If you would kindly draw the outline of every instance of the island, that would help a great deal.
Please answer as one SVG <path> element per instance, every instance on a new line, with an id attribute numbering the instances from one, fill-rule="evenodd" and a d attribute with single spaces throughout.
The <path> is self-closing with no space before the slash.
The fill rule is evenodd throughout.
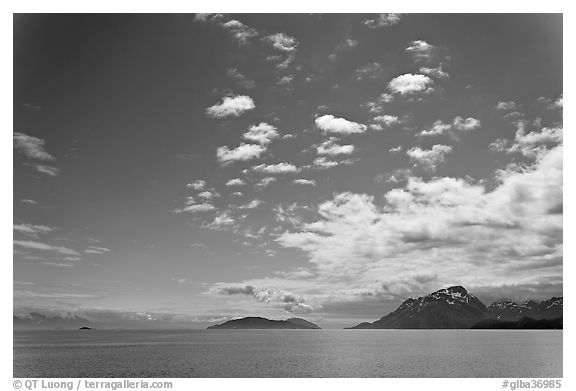
<path id="1" fill-rule="evenodd" d="M 207 329 L 320 329 L 319 326 L 304 319 L 298 318 L 292 318 L 284 320 L 272 320 L 261 317 L 246 317 L 244 318 L 231 320 L 218 325 L 209 326 Z"/>

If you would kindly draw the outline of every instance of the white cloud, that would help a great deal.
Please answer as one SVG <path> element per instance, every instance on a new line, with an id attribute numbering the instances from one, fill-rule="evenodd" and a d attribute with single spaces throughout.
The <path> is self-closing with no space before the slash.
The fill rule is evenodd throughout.
<path id="1" fill-rule="evenodd" d="M 365 194 L 341 193 L 318 206 L 318 218 L 311 222 L 301 223 L 293 232 L 283 232 L 276 241 L 284 247 L 298 248 L 306 253 L 317 275 L 306 282 L 299 279 L 284 279 L 284 287 L 291 283 L 301 292 L 317 292 L 319 285 L 325 288 L 324 295 L 315 294 L 318 300 L 354 300 L 369 294 L 383 300 L 416 295 L 420 292 L 451 284 L 461 284 L 472 290 L 509 285 L 547 284 L 551 281 L 562 282 L 562 147 L 556 147 L 542 155 L 533 166 L 507 170 L 498 176 L 498 183 L 490 188 L 455 178 L 437 178 L 427 181 L 410 176 L 405 187 L 391 190 L 385 194 L 385 205 L 380 206 L 373 197 Z M 425 270 L 436 277 L 419 278 L 414 270 Z"/>
<path id="2" fill-rule="evenodd" d="M 367 129 L 366 125 L 361 124 L 347 120 L 343 118 L 334 117 L 333 115 L 324 115 L 315 119 L 315 123 L 318 128 L 328 133 L 345 134 L 363 133 Z"/>
<path id="3" fill-rule="evenodd" d="M 458 116 L 454 118 L 453 125 L 457 130 L 464 131 L 468 131 L 473 130 L 478 128 L 482 125 L 481 124 L 480 120 L 470 117 L 464 119 L 460 116 Z"/>
<path id="4" fill-rule="evenodd" d="M 399 146 L 393 147 L 388 150 L 389 152 L 395 154 L 393 153 L 398 153 L 402 151 L 402 147 L 400 144 Z"/>
<path id="5" fill-rule="evenodd" d="M 316 186 L 316 182 L 315 180 L 301 179 L 296 179 L 292 182 L 295 184 L 305 185 L 309 185 Z"/>
<path id="6" fill-rule="evenodd" d="M 264 145 L 268 144 L 274 139 L 280 137 L 275 126 L 262 122 L 257 125 L 252 125 L 249 127 L 249 131 L 243 134 L 243 138 L 250 141 L 260 143 L 258 144 Z"/>
<path id="7" fill-rule="evenodd" d="M 379 14 L 377 18 L 364 21 L 364 23 L 367 27 L 372 28 L 386 27 L 394 25 L 400 22 L 401 18 L 401 14 L 393 13 L 383 13 Z"/>
<path id="8" fill-rule="evenodd" d="M 260 189 L 266 187 L 272 183 L 277 181 L 277 178 L 273 177 L 265 177 L 258 181 L 255 186 Z"/>
<path id="9" fill-rule="evenodd" d="M 47 226 L 43 225 L 23 224 L 14 224 L 13 226 L 13 230 L 20 233 L 25 234 L 32 236 L 36 236 L 39 234 L 47 233 L 52 231 L 55 229 L 54 228 Z"/>
<path id="10" fill-rule="evenodd" d="M 372 119 L 375 121 L 388 127 L 392 126 L 396 124 L 400 123 L 400 121 L 398 117 L 393 115 L 381 115 L 374 118 Z"/>
<path id="11" fill-rule="evenodd" d="M 258 36 L 258 32 L 254 29 L 249 27 L 242 23 L 237 20 L 230 20 L 230 21 L 223 23 L 222 27 L 231 33 L 235 40 L 242 44 L 246 44 L 248 41 L 248 39 Z"/>
<path id="12" fill-rule="evenodd" d="M 351 159 L 347 159 L 338 161 L 329 160 L 326 158 L 322 156 L 315 159 L 314 160 L 311 166 L 307 166 L 307 168 L 323 169 L 327 169 L 341 165 L 349 165 L 353 164 L 356 160 Z"/>
<path id="13" fill-rule="evenodd" d="M 256 87 L 255 81 L 247 79 L 245 75 L 240 72 L 237 68 L 231 68 L 226 71 L 226 75 L 231 78 L 232 78 L 238 82 L 238 84 L 247 89 L 251 89 Z"/>
<path id="14" fill-rule="evenodd" d="M 206 212 L 210 211 L 215 210 L 215 207 L 211 204 L 207 203 L 203 203 L 201 204 L 194 204 L 183 207 L 185 208 L 177 209 L 174 211 L 177 213 L 181 213 L 188 212 L 193 213 L 202 212 Z"/>
<path id="15" fill-rule="evenodd" d="M 416 40 L 411 42 L 409 47 L 405 50 L 410 53 L 416 61 L 431 61 L 435 56 L 437 51 L 437 47 L 423 40 Z"/>
<path id="16" fill-rule="evenodd" d="M 186 185 L 187 188 L 191 188 L 195 190 L 202 190 L 204 189 L 206 185 L 206 181 L 202 180 L 197 180 L 195 181 Z"/>
<path id="17" fill-rule="evenodd" d="M 254 209 L 261 205 L 263 203 L 262 201 L 258 199 L 255 199 L 250 202 L 250 203 L 243 205 L 241 205 L 237 208 L 242 209 Z"/>
<path id="18" fill-rule="evenodd" d="M 510 153 L 519 152 L 525 156 L 530 157 L 537 157 L 548 150 L 563 143 L 563 130 L 561 127 L 547 128 L 543 128 L 538 132 L 534 132 L 526 133 L 525 124 L 522 120 L 518 124 L 518 128 L 515 137 L 514 144 L 506 151 Z"/>
<path id="19" fill-rule="evenodd" d="M 432 91 L 432 87 L 428 86 L 433 84 L 433 80 L 427 76 L 419 74 L 412 74 L 408 73 L 399 76 L 393 79 L 388 83 L 388 87 L 392 92 L 401 94 L 402 95 L 407 95 L 416 93 L 420 92 L 427 93 Z"/>
<path id="20" fill-rule="evenodd" d="M 277 33 L 268 36 L 264 38 L 266 41 L 270 42 L 275 49 L 285 52 L 290 52 L 295 51 L 298 45 L 298 41 L 293 37 L 283 33 Z"/>
<path id="21" fill-rule="evenodd" d="M 282 162 L 275 164 L 262 164 L 252 167 L 252 170 L 262 173 L 273 174 L 282 174 L 299 172 L 301 170 L 294 165 L 289 163 Z"/>
<path id="22" fill-rule="evenodd" d="M 229 229 L 236 226 L 236 223 L 234 219 L 227 210 L 216 214 L 213 221 L 207 224 L 203 224 L 203 228 L 212 229 L 210 230 L 220 231 Z"/>
<path id="23" fill-rule="evenodd" d="M 25 164 L 32 167 L 37 171 L 43 174 L 45 174 L 51 176 L 56 176 L 60 174 L 60 169 L 57 168 L 52 166 L 47 165 L 35 164 Z"/>
<path id="24" fill-rule="evenodd" d="M 481 125 L 481 121 L 475 118 L 469 117 L 465 119 L 460 116 L 456 116 L 453 121 L 452 124 L 444 122 L 440 120 L 435 121 L 431 128 L 423 130 L 417 134 L 421 137 L 445 135 L 446 133 L 456 139 L 458 138 L 458 134 L 454 131 L 467 132 L 479 128 Z"/>
<path id="25" fill-rule="evenodd" d="M 239 178 L 235 178 L 227 181 L 225 185 L 228 186 L 242 186 L 246 185 L 246 182 Z"/>
<path id="26" fill-rule="evenodd" d="M 332 137 L 325 141 L 316 147 L 317 153 L 320 155 L 328 155 L 332 156 L 341 155 L 349 155 L 353 153 L 356 148 L 352 145 L 340 145 L 336 143 L 337 139 Z"/>
<path id="27" fill-rule="evenodd" d="M 494 107 L 498 110 L 506 111 L 509 110 L 515 110 L 519 107 L 518 106 L 514 101 L 501 101 L 497 103 L 498 104 Z"/>
<path id="28" fill-rule="evenodd" d="M 253 159 L 259 157 L 267 148 L 263 146 L 258 144 L 247 144 L 243 143 L 235 149 L 229 149 L 228 147 L 224 146 L 217 148 L 217 158 L 220 162 L 225 163 L 236 161 L 245 161 Z"/>
<path id="29" fill-rule="evenodd" d="M 44 150 L 45 141 L 42 139 L 24 134 L 19 132 L 14 132 L 13 135 L 14 148 L 18 151 L 23 154 L 30 159 L 34 159 L 38 160 L 47 161 L 55 160 L 55 158 Z"/>
<path id="30" fill-rule="evenodd" d="M 85 250 L 84 249 L 84 253 L 89 254 L 104 254 L 110 252 L 110 249 L 104 247 L 90 246 Z"/>
<path id="31" fill-rule="evenodd" d="M 452 152 L 452 147 L 445 145 L 438 144 L 427 150 L 422 149 L 419 147 L 414 147 L 406 151 L 406 153 L 412 161 L 414 161 L 423 167 L 432 170 L 436 168 L 437 164 L 444 161 L 444 156 L 447 154 Z"/>
<path id="32" fill-rule="evenodd" d="M 442 64 L 439 65 L 439 66 L 435 68 L 427 67 L 421 67 L 419 70 L 420 73 L 439 79 L 445 79 L 449 78 L 449 74 L 445 71 L 442 68 Z"/>
<path id="33" fill-rule="evenodd" d="M 244 95 L 237 95 L 235 96 L 227 96 L 222 98 L 222 103 L 214 105 L 206 109 L 206 114 L 213 118 L 222 118 L 230 116 L 238 117 L 247 111 L 255 109 L 255 105 L 253 100 L 251 97 Z"/>
<path id="34" fill-rule="evenodd" d="M 219 194 L 206 190 L 201 192 L 198 195 L 199 197 L 204 199 L 206 200 L 210 200 L 215 197 Z"/>
<path id="35" fill-rule="evenodd" d="M 377 62 L 373 62 L 363 66 L 359 68 L 355 71 L 356 79 L 357 80 L 371 79 L 375 79 L 381 76 L 383 72 L 382 66 Z"/>
<path id="36" fill-rule="evenodd" d="M 21 247 L 26 249 L 46 251 L 53 252 L 65 255 L 79 255 L 78 252 L 69 248 L 61 246 L 55 246 L 40 242 L 35 241 L 21 240 L 14 240 L 13 243 L 16 246 Z"/>
<path id="37" fill-rule="evenodd" d="M 297 296 L 289 292 L 282 290 L 270 288 L 259 288 L 249 285 L 241 286 L 243 285 L 234 284 L 216 283 L 210 288 L 210 293 L 224 295 L 242 295 L 249 296 L 262 303 L 268 303 L 279 306 L 289 313 L 300 313 L 304 314 L 309 313 L 313 310 L 313 307 L 307 303 L 305 298 Z"/>

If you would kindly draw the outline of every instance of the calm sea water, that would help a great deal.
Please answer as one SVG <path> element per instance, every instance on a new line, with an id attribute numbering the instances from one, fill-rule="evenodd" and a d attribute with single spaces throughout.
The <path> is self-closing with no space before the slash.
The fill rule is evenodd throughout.
<path id="1" fill-rule="evenodd" d="M 184 331 L 104 330 L 78 331 L 15 331 L 14 336 L 14 377 L 316 377 L 498 377 L 521 378 L 562 377 L 562 331 L 510 330 L 188 330 Z"/>

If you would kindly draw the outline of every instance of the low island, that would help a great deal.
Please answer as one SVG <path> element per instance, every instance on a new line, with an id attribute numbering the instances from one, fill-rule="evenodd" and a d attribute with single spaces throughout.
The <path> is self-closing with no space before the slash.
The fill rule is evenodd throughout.
<path id="1" fill-rule="evenodd" d="M 208 329 L 320 329 L 320 327 L 315 324 L 300 318 L 292 318 L 284 320 L 272 320 L 261 317 L 246 317 L 244 318 L 231 320 L 218 325 L 209 326 Z"/>

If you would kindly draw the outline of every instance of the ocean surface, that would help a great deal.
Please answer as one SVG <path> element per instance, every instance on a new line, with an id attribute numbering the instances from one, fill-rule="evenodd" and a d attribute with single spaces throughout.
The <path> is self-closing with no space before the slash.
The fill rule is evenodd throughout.
<path id="1" fill-rule="evenodd" d="M 14 331 L 13 377 L 172 377 L 176 378 L 205 377 L 496 377 L 522 378 L 562 377 L 562 331 L 556 330 L 177 330 L 78 330 L 56 331 Z"/>

